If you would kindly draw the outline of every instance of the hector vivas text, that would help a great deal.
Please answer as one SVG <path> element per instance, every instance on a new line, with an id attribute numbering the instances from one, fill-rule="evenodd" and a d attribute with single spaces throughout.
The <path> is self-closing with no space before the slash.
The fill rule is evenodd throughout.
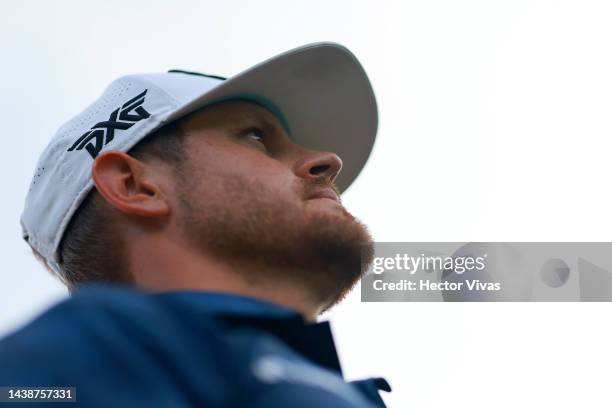
<path id="1" fill-rule="evenodd" d="M 372 283 L 375 291 L 458 291 L 462 290 L 475 291 L 501 291 L 501 284 L 497 282 L 484 282 L 479 279 L 466 279 L 462 281 L 452 281 L 446 280 L 438 281 L 430 279 L 425 279 L 421 272 L 430 274 L 437 271 L 446 274 L 451 273 L 462 275 L 467 272 L 479 272 L 485 270 L 487 254 L 477 257 L 469 256 L 461 256 L 457 257 L 445 256 L 427 256 L 423 253 L 419 256 L 413 256 L 406 254 L 397 254 L 391 257 L 375 257 L 371 266 L 371 272 L 376 275 L 380 275 L 381 279 L 375 279 Z M 384 276 L 385 271 L 397 276 L 407 277 L 405 279 L 389 281 Z M 423 277 L 423 279 L 413 279 L 418 277 Z"/>

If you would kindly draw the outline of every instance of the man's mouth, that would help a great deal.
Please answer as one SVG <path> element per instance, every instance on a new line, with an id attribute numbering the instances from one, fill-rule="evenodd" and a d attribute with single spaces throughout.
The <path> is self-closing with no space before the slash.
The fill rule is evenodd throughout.
<path id="1" fill-rule="evenodd" d="M 309 200 L 314 199 L 327 199 L 335 201 L 336 203 L 340 204 L 340 199 L 338 195 L 330 188 L 326 188 L 318 191 L 313 194 L 308 198 Z"/>

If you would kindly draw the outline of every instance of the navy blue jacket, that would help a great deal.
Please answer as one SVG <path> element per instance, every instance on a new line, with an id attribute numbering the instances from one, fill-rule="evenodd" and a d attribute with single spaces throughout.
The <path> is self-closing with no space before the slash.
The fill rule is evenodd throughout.
<path id="1" fill-rule="evenodd" d="M 277 305 L 247 297 L 223 293 L 188 291 L 147 294 L 126 287 L 94 285 L 82 289 L 70 298 L 53 307 L 23 328 L 0 341 L 0 385 L 13 387 L 38 386 L 75 386 L 77 403 L 51 403 L 53 407 L 63 406 L 112 407 L 303 407 L 385 407 L 378 390 L 391 390 L 383 378 L 349 382 L 344 381 L 328 323 L 307 324 L 298 313 Z M 50 403 L 39 403 L 48 408 Z"/>

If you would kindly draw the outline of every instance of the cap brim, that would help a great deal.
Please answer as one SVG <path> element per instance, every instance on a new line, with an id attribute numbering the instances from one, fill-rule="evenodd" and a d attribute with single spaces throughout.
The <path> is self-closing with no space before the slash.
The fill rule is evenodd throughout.
<path id="1" fill-rule="evenodd" d="M 344 192 L 356 178 L 366 163 L 374 144 L 378 122 L 377 108 L 374 93 L 365 71 L 356 58 L 347 48 L 335 43 L 314 43 L 294 49 L 269 59 L 226 80 L 213 89 L 174 112 L 166 120 L 175 120 L 215 101 L 246 94 L 258 95 L 273 103 L 282 113 L 290 130 L 290 136 L 296 143 L 312 149 L 334 152 L 343 160 L 343 168 L 336 181 L 340 190 Z"/>

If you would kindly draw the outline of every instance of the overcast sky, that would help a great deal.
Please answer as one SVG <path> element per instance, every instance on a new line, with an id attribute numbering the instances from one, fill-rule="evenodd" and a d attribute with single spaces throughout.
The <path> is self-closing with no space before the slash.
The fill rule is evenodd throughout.
<path id="1" fill-rule="evenodd" d="M 612 7 L 606 1 L 409 1 L 387 2 L 329 1 L 148 1 L 19 1 L 4 5 L 0 18 L 0 41 L 2 53 L 0 102 L 4 148 L 0 168 L 2 187 L 0 240 L 4 264 L 0 278 L 0 335 L 6 334 L 68 294 L 36 263 L 22 239 L 18 221 L 38 156 L 56 129 L 97 97 L 114 78 L 128 73 L 155 72 L 176 68 L 229 76 L 276 54 L 313 41 L 336 41 L 353 50 L 369 75 L 378 99 L 380 124 L 375 150 L 362 174 L 344 196 L 345 206 L 369 226 L 377 241 L 612 241 L 611 191 L 608 180 L 612 170 L 610 147 L 612 95 Z M 611 304 L 526 304 L 360 303 L 358 289 L 329 315 L 347 378 L 384 375 L 395 389 L 385 400 L 393 407 L 467 407 L 604 406 L 609 404 L 608 381 L 612 335 L 608 325 Z"/>

